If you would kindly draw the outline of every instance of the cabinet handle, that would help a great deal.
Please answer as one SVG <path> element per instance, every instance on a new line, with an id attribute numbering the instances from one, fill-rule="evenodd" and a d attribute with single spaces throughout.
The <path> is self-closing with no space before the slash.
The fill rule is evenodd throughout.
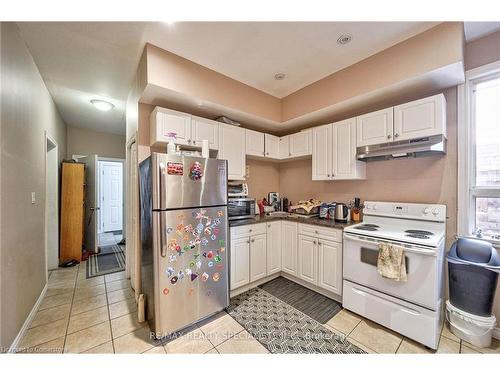
<path id="1" fill-rule="evenodd" d="M 395 138 L 398 138 L 399 136 L 398 132 L 397 134 L 396 132 L 394 135 Z"/>
<path id="2" fill-rule="evenodd" d="M 318 245 L 321 245 L 321 243 L 322 242 L 318 241 Z"/>
<path id="3" fill-rule="evenodd" d="M 316 234 L 320 233 L 316 230 L 315 229 L 315 234 Z"/>
<path id="4" fill-rule="evenodd" d="M 255 239 L 252 239 L 251 241 L 252 243 L 255 242 Z"/>
<path id="5" fill-rule="evenodd" d="M 336 175 L 332 173 L 332 178 Z"/>
<path id="6" fill-rule="evenodd" d="M 266 155 L 269 155 L 269 152 L 267 152 Z"/>
<path id="7" fill-rule="evenodd" d="M 293 154 L 289 153 L 289 157 L 290 156 Z"/>
<path id="8" fill-rule="evenodd" d="M 327 177 L 330 177 L 330 174 L 327 174 Z"/>
<path id="9" fill-rule="evenodd" d="M 249 229 L 249 232 L 252 232 L 252 229 Z"/>
<path id="10" fill-rule="evenodd" d="M 315 241 L 313 241 L 313 244 L 316 245 L 318 243 Z"/>
<path id="11" fill-rule="evenodd" d="M 248 239 L 247 244 L 250 244 L 250 240 L 249 241 Z"/>
<path id="12" fill-rule="evenodd" d="M 270 226 L 272 225 L 268 224 L 268 228 L 272 227 Z"/>
<path id="13" fill-rule="evenodd" d="M 191 143 L 191 139 L 188 139 L 188 143 Z"/>
<path id="14" fill-rule="evenodd" d="M 387 139 L 391 139 L 391 135 L 389 133 L 387 136 Z"/>

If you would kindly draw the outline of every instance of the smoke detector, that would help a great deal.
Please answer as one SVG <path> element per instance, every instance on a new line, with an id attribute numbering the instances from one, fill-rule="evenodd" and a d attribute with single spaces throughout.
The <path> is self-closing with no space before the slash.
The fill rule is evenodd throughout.
<path id="1" fill-rule="evenodd" d="M 284 79 L 286 75 L 283 73 L 276 73 L 274 76 L 275 79 L 278 80 L 282 80 Z"/>
<path id="2" fill-rule="evenodd" d="M 337 40 L 337 44 L 342 45 L 348 44 L 352 39 L 352 36 L 349 34 L 341 34 Z"/>

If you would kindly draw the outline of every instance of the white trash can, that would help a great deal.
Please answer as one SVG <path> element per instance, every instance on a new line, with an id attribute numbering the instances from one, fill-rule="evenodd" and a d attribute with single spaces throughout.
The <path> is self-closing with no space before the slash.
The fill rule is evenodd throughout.
<path id="1" fill-rule="evenodd" d="M 496 326 L 496 317 L 493 315 L 489 317 L 480 316 L 468 313 L 453 306 L 448 299 L 446 302 L 446 318 L 450 326 L 450 331 L 458 337 L 478 347 L 482 348 L 489 347 L 491 343 L 493 331 Z"/>

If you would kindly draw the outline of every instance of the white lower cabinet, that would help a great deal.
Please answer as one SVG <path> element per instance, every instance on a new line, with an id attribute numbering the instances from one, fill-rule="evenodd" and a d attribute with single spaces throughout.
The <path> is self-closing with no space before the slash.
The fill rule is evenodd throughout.
<path id="1" fill-rule="evenodd" d="M 267 274 L 267 243 L 266 234 L 259 234 L 261 235 L 252 236 L 250 239 L 250 282 L 253 282 L 265 277 Z"/>
<path id="2" fill-rule="evenodd" d="M 231 238 L 230 249 L 230 289 L 233 290 L 243 286 L 250 282 L 249 266 L 250 254 L 250 241 L 248 237 L 242 237 L 240 238 Z"/>
<path id="3" fill-rule="evenodd" d="M 267 274 L 270 275 L 281 271 L 282 267 L 282 229 L 282 221 L 274 221 L 267 224 Z"/>
<path id="4" fill-rule="evenodd" d="M 342 245 L 341 243 L 320 239 L 318 241 L 318 263 L 319 267 L 318 280 L 318 286 L 340 295 L 342 291 Z"/>
<path id="5" fill-rule="evenodd" d="M 297 223 L 286 221 L 282 221 L 282 271 L 293 275 L 297 275 Z"/>
<path id="6" fill-rule="evenodd" d="M 317 252 L 318 254 L 317 240 L 312 237 L 302 235 L 298 234 L 298 244 L 297 248 L 298 258 L 298 277 L 303 280 L 313 284 L 317 284 Z"/>

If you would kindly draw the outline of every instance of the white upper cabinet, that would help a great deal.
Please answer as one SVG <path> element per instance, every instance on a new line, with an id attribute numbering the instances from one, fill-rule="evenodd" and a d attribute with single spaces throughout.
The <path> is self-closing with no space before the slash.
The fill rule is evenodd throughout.
<path id="1" fill-rule="evenodd" d="M 253 130 L 245 129 L 246 147 L 246 155 L 263 157 L 265 156 L 264 133 L 259 132 Z"/>
<path id="2" fill-rule="evenodd" d="M 245 129 L 226 124 L 220 123 L 219 126 L 219 153 L 218 158 L 228 160 L 228 180 L 245 180 L 245 174 L 246 165 L 245 154 Z"/>
<path id="3" fill-rule="evenodd" d="M 282 221 L 274 221 L 267 224 L 267 275 L 271 275 L 282 270 L 281 266 L 282 262 L 281 256 L 282 240 Z"/>
<path id="4" fill-rule="evenodd" d="M 162 108 L 156 107 L 151 114 L 150 119 L 150 142 L 151 146 L 159 144 L 166 144 L 169 140 L 168 133 L 176 133 L 176 144 L 187 145 L 191 145 L 191 115 L 185 113 Z"/>
<path id="5" fill-rule="evenodd" d="M 265 156 L 269 158 L 278 159 L 280 158 L 280 138 L 273 135 L 267 134 L 265 134 Z"/>
<path id="6" fill-rule="evenodd" d="M 294 157 L 306 156 L 312 154 L 312 129 L 307 130 L 292 134 L 289 137 L 289 157 L 293 158 Z"/>
<path id="7" fill-rule="evenodd" d="M 442 93 L 437 95 L 407 103 L 394 107 L 394 141 L 405 140 L 436 135 L 443 134 L 446 136 L 446 100 Z"/>
<path id="8" fill-rule="evenodd" d="M 218 134 L 219 130 L 219 123 L 215 121 L 199 117 L 192 116 L 191 126 L 192 134 L 192 142 L 191 144 L 201 148 L 202 144 L 202 140 L 209 140 L 209 148 L 214 150 L 218 150 L 219 146 L 219 138 Z"/>
<path id="9" fill-rule="evenodd" d="M 332 180 L 363 179 L 366 175 L 366 165 L 356 159 L 356 123 L 354 118 L 335 123 L 318 127 L 312 129 L 313 146 L 312 159 L 312 180 Z"/>
<path id="10" fill-rule="evenodd" d="M 290 136 L 287 135 L 279 138 L 279 159 L 287 159 L 290 155 Z"/>
<path id="11" fill-rule="evenodd" d="M 332 160 L 332 179 L 336 180 L 355 179 L 364 179 L 366 176 L 366 163 L 357 160 L 356 155 L 356 122 L 354 118 L 332 124 Z"/>
<path id="12" fill-rule="evenodd" d="M 331 178 L 332 170 L 332 125 L 325 125 L 313 128 L 312 133 L 313 152 L 312 155 L 312 180 L 328 180 Z"/>
<path id="13" fill-rule="evenodd" d="M 359 116 L 356 119 L 357 147 L 377 144 L 389 142 L 393 141 L 393 107 L 385 109 Z"/>

